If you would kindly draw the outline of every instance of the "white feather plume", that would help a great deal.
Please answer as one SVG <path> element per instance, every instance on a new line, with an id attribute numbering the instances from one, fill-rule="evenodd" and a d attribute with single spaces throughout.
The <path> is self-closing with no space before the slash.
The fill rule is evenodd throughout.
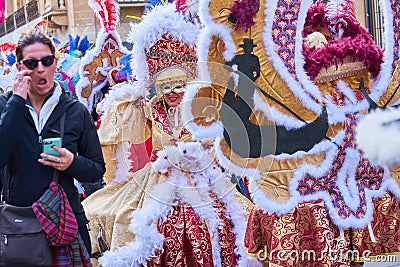
<path id="1" fill-rule="evenodd" d="M 365 157 L 382 164 L 394 165 L 400 163 L 400 110 L 392 108 L 391 109 L 381 110 L 377 110 L 365 116 L 358 124 L 356 131 L 356 141 L 360 149 L 365 153 Z"/>

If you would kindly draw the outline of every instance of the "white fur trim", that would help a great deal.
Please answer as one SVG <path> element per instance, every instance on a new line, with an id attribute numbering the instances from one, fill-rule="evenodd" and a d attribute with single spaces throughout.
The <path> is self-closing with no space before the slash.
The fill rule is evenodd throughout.
<path id="1" fill-rule="evenodd" d="M 379 1 L 381 5 L 381 9 L 384 20 L 384 39 L 383 37 L 385 47 L 384 48 L 383 61 L 381 65 L 381 69 L 379 74 L 377 78 L 371 87 L 371 95 L 370 95 L 372 99 L 378 99 L 386 90 L 389 84 L 393 74 L 392 65 L 394 61 L 394 49 L 395 45 L 399 46 L 399 44 L 395 44 L 394 39 L 393 19 L 393 15 L 390 2 L 388 1 Z"/>
<path id="2" fill-rule="evenodd" d="M 387 109 L 385 110 L 377 110 L 370 113 L 363 118 L 361 120 L 358 124 L 356 130 L 356 140 L 359 147 L 365 154 L 368 159 L 393 166 L 394 165 L 400 164 L 400 122 L 395 123 L 389 123 L 399 119 L 400 120 L 400 109 Z M 385 125 L 383 124 L 388 123 L 390 124 Z"/>
<path id="3" fill-rule="evenodd" d="M 128 158 L 130 154 L 129 150 L 130 146 L 131 145 L 127 142 L 122 142 L 124 143 L 116 145 L 116 150 L 115 159 L 117 163 L 116 171 L 115 172 L 115 176 L 111 182 L 109 183 L 123 183 L 127 181 L 130 176 L 129 167 L 130 165 L 131 167 L 131 162 Z"/>

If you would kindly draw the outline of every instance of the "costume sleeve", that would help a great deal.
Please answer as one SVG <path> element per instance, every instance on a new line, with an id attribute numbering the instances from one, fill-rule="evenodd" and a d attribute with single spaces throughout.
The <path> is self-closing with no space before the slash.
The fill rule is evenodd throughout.
<path id="1" fill-rule="evenodd" d="M 104 175 L 104 180 L 106 184 L 108 184 L 112 181 L 115 176 L 115 174 L 117 167 L 116 156 L 115 158 L 116 152 L 116 145 L 102 145 L 102 149 L 104 158 L 106 165 L 106 171 Z"/>
<path id="2" fill-rule="evenodd" d="M 66 171 L 69 174 L 74 177 L 81 182 L 94 182 L 99 181 L 102 177 L 105 171 L 105 165 L 97 131 L 91 115 L 85 107 L 81 107 L 79 111 L 83 113 L 83 123 L 84 127 L 79 141 L 78 154 L 74 155 L 74 159 L 72 163 Z"/>
<path id="3" fill-rule="evenodd" d="M 128 142 L 132 144 L 136 144 L 143 143 L 146 139 L 146 128 L 147 120 L 145 117 L 144 111 L 142 106 L 136 104 L 136 102 L 128 100 L 122 100 L 120 101 L 115 101 L 111 104 L 110 108 L 106 110 L 102 117 L 102 122 L 98 131 L 101 144 L 104 145 L 119 144 L 123 142 Z"/>
<path id="4" fill-rule="evenodd" d="M 128 142 L 130 144 L 142 144 L 149 136 L 149 129 L 143 106 L 137 104 L 137 101 L 127 100 L 117 100 L 112 103 L 102 116 L 102 122 L 98 131 L 99 136 L 104 155 L 107 170 L 104 176 L 106 181 L 110 181 L 115 177 L 115 173 L 117 166 L 117 162 L 115 157 L 116 151 L 116 146 L 124 142 Z"/>
<path id="5" fill-rule="evenodd" d="M 0 99 L 0 164 L 0 168 L 3 168 L 13 153 L 12 153 L 17 143 L 19 135 L 20 129 L 20 124 L 17 122 L 21 122 L 24 115 L 25 107 L 25 100 L 21 97 L 17 95 L 12 95 L 7 102 L 6 97 L 4 94 Z"/>

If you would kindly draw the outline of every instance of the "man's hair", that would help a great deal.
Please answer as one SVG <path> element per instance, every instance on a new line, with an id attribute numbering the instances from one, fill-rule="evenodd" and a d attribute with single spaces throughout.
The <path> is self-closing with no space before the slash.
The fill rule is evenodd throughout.
<path id="1" fill-rule="evenodd" d="M 50 49 L 52 54 L 55 54 L 55 46 L 52 40 L 45 34 L 39 30 L 37 29 L 32 29 L 22 34 L 17 42 L 16 51 L 17 62 L 21 61 L 23 58 L 22 52 L 25 47 L 37 43 L 41 43 L 48 46 Z"/>

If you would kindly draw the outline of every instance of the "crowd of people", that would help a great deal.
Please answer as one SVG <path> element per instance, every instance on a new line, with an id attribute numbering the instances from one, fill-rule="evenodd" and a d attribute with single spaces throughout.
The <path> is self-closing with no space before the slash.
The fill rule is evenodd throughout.
<path id="1" fill-rule="evenodd" d="M 56 47 L 53 37 L 38 27 L 22 34 L 14 47 L 1 50 L 11 62 L 10 54 L 15 54 L 15 61 L 7 67 L 13 85 L 0 94 L 0 165 L 2 201 L 17 206 L 34 206 L 51 184 L 55 174 L 59 175 L 58 184 L 63 190 L 75 216 L 78 231 L 76 238 L 82 245 L 79 253 L 60 259 L 58 246 L 52 244 L 53 266 L 283 266 L 351 266 L 381 255 L 397 255 L 400 251 L 400 190 L 398 176 L 399 153 L 393 150 L 390 160 L 384 161 L 382 149 L 370 149 L 369 141 L 382 135 L 370 136 L 368 123 L 357 128 L 358 119 L 376 106 L 392 106 L 389 119 L 383 111 L 374 117 L 376 124 L 394 134 L 399 130 L 392 126 L 398 122 L 398 86 L 387 87 L 392 94 L 384 105 L 369 98 L 380 70 L 384 58 L 383 52 L 356 20 L 352 8 L 344 9 L 347 15 L 336 19 L 337 29 L 330 26 L 328 7 L 317 0 L 304 14 L 302 53 L 304 68 L 296 72 L 290 59 L 276 69 L 277 58 L 261 35 L 259 17 L 265 7 L 247 1 L 252 10 L 246 18 L 240 16 L 241 3 L 235 1 L 228 10 L 221 1 L 210 4 L 201 21 L 198 14 L 202 1 L 161 1 L 153 4 L 140 22 L 133 26 L 128 38 L 133 44 L 132 51 L 124 48 L 114 25 L 104 26 L 93 49 L 85 37 L 70 38 L 70 50 Z M 100 81 L 90 80 L 86 72 L 77 72 L 78 64 L 83 70 L 107 71 Z M 206 80 L 198 58 L 217 61 L 223 68 L 208 66 Z M 275 149 L 260 146 L 271 134 L 266 129 L 276 129 Z M 52 138 L 62 138 L 62 143 L 43 152 L 43 143 Z M 293 258 L 291 252 L 312 251 L 316 259 Z M 340 257 L 350 251 L 370 252 L 357 259 Z M 307 75 L 308 92 L 300 92 L 301 71 Z M 115 12 L 115 8 L 105 5 L 96 15 Z M 400 69 L 393 67 L 392 76 L 395 81 L 400 75 Z M 203 112 L 210 107 L 220 113 L 212 116 Z M 278 37 L 273 41 L 278 52 L 282 43 Z M 269 54 L 254 49 L 265 46 Z M 349 48 L 351 44 L 358 44 L 358 51 Z M 116 61 L 104 60 L 117 54 Z M 370 154 L 365 157 L 357 145 Z M 264 111 L 265 102 L 271 106 L 269 111 Z M 277 15 L 273 23 L 282 22 Z M 355 2 L 345 1 L 351 7 Z"/>

